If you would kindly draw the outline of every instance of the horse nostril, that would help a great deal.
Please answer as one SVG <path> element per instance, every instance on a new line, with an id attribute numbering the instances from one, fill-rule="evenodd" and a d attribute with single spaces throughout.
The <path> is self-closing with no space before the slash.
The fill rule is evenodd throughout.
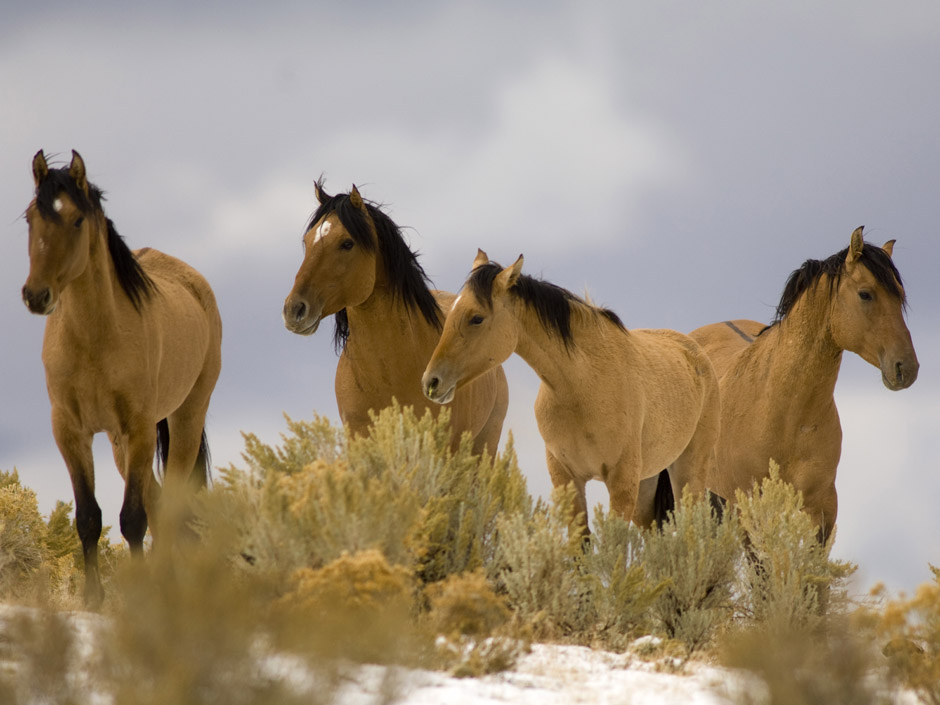
<path id="1" fill-rule="evenodd" d="M 284 319 L 292 323 L 300 323 L 306 315 L 307 307 L 304 301 L 300 300 L 289 300 L 285 303 L 284 310 Z"/>
<path id="2" fill-rule="evenodd" d="M 46 288 L 38 292 L 31 291 L 25 284 L 22 290 L 22 299 L 31 312 L 43 312 L 48 308 L 52 297 L 50 289 Z"/>
<path id="3" fill-rule="evenodd" d="M 904 375 L 902 362 L 898 361 L 895 366 L 896 374 L 896 382 L 900 384 L 903 382 Z"/>
<path id="4" fill-rule="evenodd" d="M 432 377 L 429 381 L 427 385 L 427 395 L 430 396 L 434 394 L 439 385 L 439 379 L 436 377 Z"/>

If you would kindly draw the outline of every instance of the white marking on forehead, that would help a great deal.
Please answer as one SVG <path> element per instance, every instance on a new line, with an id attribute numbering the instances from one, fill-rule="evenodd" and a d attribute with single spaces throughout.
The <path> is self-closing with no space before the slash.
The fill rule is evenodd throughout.
<path id="1" fill-rule="evenodd" d="M 61 212 L 61 211 L 63 207 L 63 203 L 61 199 L 60 198 L 56 198 L 53 203 L 53 209 L 57 212 Z"/>
<path id="2" fill-rule="evenodd" d="M 328 235 L 331 229 L 331 222 L 325 219 L 317 228 L 315 232 L 314 243 L 315 243 L 324 237 Z"/>
<path id="3" fill-rule="evenodd" d="M 455 308 L 462 297 L 462 294 L 456 297 L 452 304 L 452 309 L 454 309 Z"/>

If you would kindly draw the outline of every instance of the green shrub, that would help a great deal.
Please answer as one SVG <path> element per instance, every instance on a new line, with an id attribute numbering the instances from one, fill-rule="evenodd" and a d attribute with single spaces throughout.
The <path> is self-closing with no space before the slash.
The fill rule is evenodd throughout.
<path id="1" fill-rule="evenodd" d="M 497 595 L 481 569 L 474 572 L 448 576 L 445 580 L 428 586 L 425 591 L 429 606 L 428 621 L 435 634 L 459 636 L 487 637 L 510 620 L 511 614 L 504 598 Z"/>
<path id="2" fill-rule="evenodd" d="M 418 665 L 430 646 L 422 641 L 414 619 L 416 581 L 412 573 L 403 567 L 391 565 L 380 551 L 373 549 L 354 554 L 345 554 L 320 569 L 300 569 L 291 580 L 292 590 L 274 603 L 272 615 L 279 627 L 278 643 L 280 647 L 324 659 L 344 658 L 359 662 Z"/>
<path id="3" fill-rule="evenodd" d="M 506 628 L 511 618 L 511 613 L 504 598 L 496 594 L 485 576 L 483 569 L 469 573 L 448 576 L 445 580 L 429 585 L 425 591 L 429 606 L 426 621 L 432 633 L 436 635 L 436 653 L 440 665 L 458 677 L 479 676 L 512 668 L 526 644 L 510 634 Z"/>
<path id="4" fill-rule="evenodd" d="M 82 703 L 92 701 L 90 680 L 76 677 L 80 647 L 75 633 L 74 620 L 59 612 L 26 608 L 6 609 L 0 620 L 0 701 L 6 705 L 26 705 L 36 703 Z"/>
<path id="5" fill-rule="evenodd" d="M 411 409 L 395 405 L 376 415 L 369 436 L 345 439 L 320 416 L 310 423 L 287 421 L 293 436 L 283 438 L 283 447 L 273 449 L 246 435 L 246 472 L 233 467 L 224 470 L 216 491 L 206 496 L 200 513 L 205 532 L 225 523 L 240 537 L 239 554 L 257 570 L 278 572 L 285 580 L 299 568 L 320 568 L 343 554 L 379 549 L 392 564 L 408 567 L 425 583 L 493 563 L 496 553 L 497 516 L 530 511 L 531 503 L 510 442 L 501 457 L 474 457 L 468 438 L 452 453 L 446 412 L 436 419 L 428 413 L 418 420 Z"/>
<path id="6" fill-rule="evenodd" d="M 801 627 L 810 628 L 822 618 L 826 605 L 837 606 L 844 602 L 844 585 L 856 567 L 848 563 L 828 560 L 835 535 L 835 531 L 826 544 L 818 542 L 816 527 L 811 517 L 803 511 L 802 495 L 779 477 L 779 466 L 771 460 L 770 474 L 748 494 L 738 491 L 736 499 L 741 525 L 746 536 L 749 559 L 747 566 L 748 598 L 746 608 L 751 618 L 769 627 L 786 631 Z"/>
<path id="7" fill-rule="evenodd" d="M 760 679 L 760 687 L 751 680 L 745 688 L 729 694 L 724 687 L 722 695 L 732 695 L 732 701 L 746 705 L 780 704 L 785 705 L 886 705 L 895 702 L 877 673 L 869 640 L 863 635 L 850 630 L 846 619 L 829 620 L 825 628 L 808 629 L 800 626 L 785 628 L 781 625 L 749 624 L 724 636 L 719 658 L 723 665 L 736 669 L 745 669 Z"/>
<path id="8" fill-rule="evenodd" d="M 581 569 L 584 545 L 579 531 L 568 531 L 575 492 L 569 486 L 553 490 L 551 506 L 539 503 L 529 517 L 521 513 L 501 517 L 498 523 L 499 551 L 497 562 L 500 567 L 498 581 L 518 619 L 530 627 L 534 637 L 544 639 L 575 638 L 593 624 L 593 611 L 589 597 L 590 587 Z"/>
<path id="9" fill-rule="evenodd" d="M 651 609 L 657 598 L 668 584 L 668 579 L 657 582 L 649 581 L 643 560 L 644 531 L 614 512 L 604 512 L 599 506 L 595 511 L 589 551 L 583 556 L 583 568 L 588 585 L 595 619 L 592 637 L 610 648 L 623 649 L 636 637 L 648 632 L 652 625 Z"/>
<path id="10" fill-rule="evenodd" d="M 652 606 L 653 615 L 669 637 L 682 641 L 689 656 L 706 645 L 720 627 L 729 623 L 733 614 L 733 597 L 741 551 L 738 525 L 734 515 L 729 515 L 719 522 L 709 502 L 702 497 L 684 492 L 677 508 L 660 528 L 648 531 L 643 552 L 643 561 L 649 579 L 654 583 L 666 582 Z"/>
<path id="11" fill-rule="evenodd" d="M 896 683 L 912 690 L 927 704 L 940 705 L 940 568 L 930 566 L 935 581 L 919 586 L 914 595 L 909 598 L 902 594 L 899 598 L 889 601 L 880 611 L 864 610 L 857 616 L 861 625 L 873 630 L 882 647 L 882 652 L 888 663 L 890 677 Z M 879 587 L 873 592 L 880 597 L 884 588 Z"/>
<path id="12" fill-rule="evenodd" d="M 20 485 L 18 479 L 0 484 L 0 595 L 13 596 L 21 592 L 48 559 L 49 555 L 45 542 L 46 528 L 38 509 L 38 503 L 34 492 Z M 14 470 L 13 477 L 17 478 Z"/>

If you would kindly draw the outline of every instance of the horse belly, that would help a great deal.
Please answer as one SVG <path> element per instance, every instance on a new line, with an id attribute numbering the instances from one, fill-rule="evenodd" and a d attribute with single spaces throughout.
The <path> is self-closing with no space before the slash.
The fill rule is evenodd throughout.
<path id="1" fill-rule="evenodd" d="M 156 362 L 153 382 L 156 393 L 158 417 L 165 418 L 186 400 L 200 376 L 209 368 L 219 366 L 220 349 L 210 349 L 213 344 L 218 348 L 220 341 L 214 341 L 210 321 L 205 310 L 193 299 L 187 302 L 168 307 L 161 315 L 161 332 L 156 338 Z M 216 364 L 210 364 L 211 359 L 216 359 Z"/>

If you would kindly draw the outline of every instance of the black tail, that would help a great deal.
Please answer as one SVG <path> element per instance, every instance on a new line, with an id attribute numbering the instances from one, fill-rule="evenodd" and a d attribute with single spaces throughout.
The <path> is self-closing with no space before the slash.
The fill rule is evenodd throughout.
<path id="1" fill-rule="evenodd" d="M 205 488 L 210 484 L 211 476 L 211 461 L 207 437 L 205 430 L 203 430 L 196 462 L 190 479 L 195 487 L 200 488 Z"/>
<path id="2" fill-rule="evenodd" d="M 191 474 L 190 479 L 195 488 L 207 487 L 211 478 L 211 462 L 206 432 L 203 430 L 196 462 Z M 169 428 L 167 419 L 162 419 L 156 426 L 157 437 L 156 454 L 158 478 L 164 479 L 169 450 Z"/>
<path id="3" fill-rule="evenodd" d="M 653 505 L 654 521 L 660 526 L 668 519 L 668 513 L 674 511 L 676 506 L 675 498 L 667 470 L 663 470 L 659 475 Z M 722 521 L 728 500 L 706 489 L 707 497 L 718 521 Z"/>
<path id="4" fill-rule="evenodd" d="M 156 456 L 157 474 L 161 481 L 163 480 L 167 463 L 169 450 L 169 430 L 167 418 L 157 423 L 156 429 L 157 435 Z"/>
<path id="5" fill-rule="evenodd" d="M 660 526 L 668 519 L 668 513 L 674 511 L 676 506 L 675 497 L 673 492 L 669 475 L 667 470 L 664 470 L 659 473 L 653 504 L 653 517 L 656 524 Z"/>
<path id="6" fill-rule="evenodd" d="M 718 495 L 707 489 L 706 491 L 712 510 L 714 511 L 715 515 L 720 523 L 723 519 L 727 503 L 725 498 Z"/>

